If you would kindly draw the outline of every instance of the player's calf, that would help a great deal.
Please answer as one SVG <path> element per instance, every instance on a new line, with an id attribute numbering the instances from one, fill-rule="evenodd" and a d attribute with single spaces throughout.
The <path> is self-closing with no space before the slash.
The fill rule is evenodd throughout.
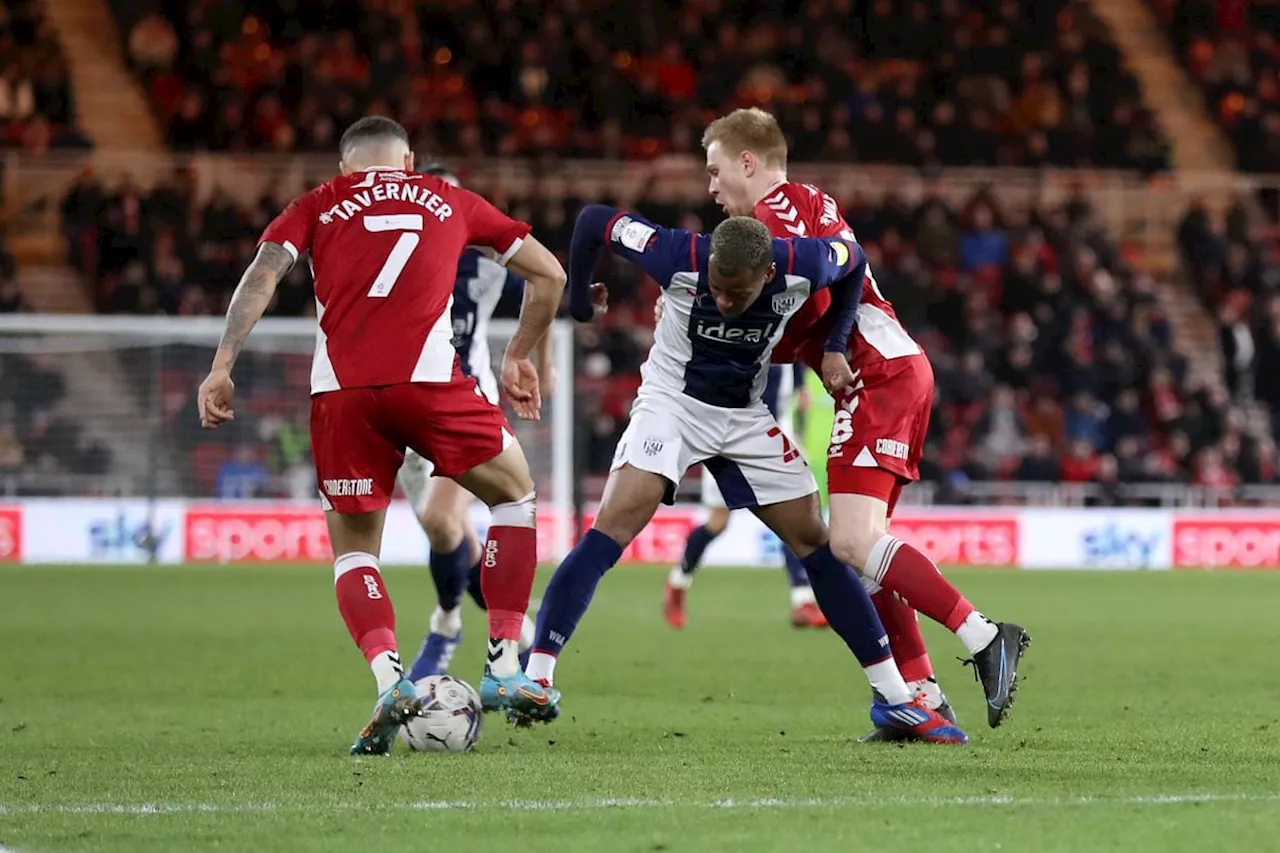
<path id="1" fill-rule="evenodd" d="M 670 482 L 660 475 L 624 464 L 610 475 L 595 524 L 557 568 L 545 592 L 538 616 L 534 647 L 526 671 L 531 678 L 548 684 L 552 683 L 558 656 L 571 637 L 590 604 L 596 588 L 604 575 L 620 558 L 624 549 L 653 516 Z"/>

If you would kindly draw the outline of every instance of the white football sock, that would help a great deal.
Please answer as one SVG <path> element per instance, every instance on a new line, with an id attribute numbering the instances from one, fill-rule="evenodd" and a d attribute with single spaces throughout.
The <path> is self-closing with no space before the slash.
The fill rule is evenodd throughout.
<path id="1" fill-rule="evenodd" d="M 882 696 L 889 705 L 897 705 L 909 703 L 913 699 L 913 695 L 900 673 L 894 660 L 890 658 L 881 662 L 864 667 L 864 672 L 872 688 Z"/>
<path id="2" fill-rule="evenodd" d="M 692 586 L 694 575 L 684 573 L 679 566 L 674 566 L 669 573 L 667 582 L 672 588 L 681 589 L 688 589 Z"/>
<path id="3" fill-rule="evenodd" d="M 452 610 L 446 611 L 437 606 L 430 619 L 430 631 L 455 640 L 462 631 L 461 607 L 456 607 Z"/>
<path id="4" fill-rule="evenodd" d="M 792 609 L 796 609 L 804 605 L 817 603 L 811 586 L 806 586 L 791 587 L 790 593 Z"/>
<path id="5" fill-rule="evenodd" d="M 519 648 L 520 654 L 528 651 L 533 647 L 536 631 L 536 623 L 526 614 L 522 622 L 521 633 L 519 643 Z"/>
<path id="6" fill-rule="evenodd" d="M 988 646 L 996 638 L 998 631 L 997 626 L 976 610 L 969 615 L 955 632 L 956 636 L 971 654 L 977 653 Z"/>
<path id="7" fill-rule="evenodd" d="M 544 681 L 548 684 L 553 683 L 554 672 L 557 660 L 556 656 L 543 652 L 535 652 L 530 655 L 528 664 L 526 668 L 526 675 L 531 679 L 537 681 Z"/>
<path id="8" fill-rule="evenodd" d="M 932 679 L 925 679 L 911 682 L 907 685 L 913 695 L 923 693 L 925 698 L 925 704 L 928 708 L 937 710 L 945 701 L 945 697 L 936 681 Z"/>
<path id="9" fill-rule="evenodd" d="M 370 667 L 376 680 L 379 693 L 384 692 L 400 681 L 404 676 L 403 668 L 399 654 L 393 651 L 384 651 L 376 656 L 370 663 Z"/>
<path id="10" fill-rule="evenodd" d="M 499 678 L 507 678 L 519 672 L 519 643 L 515 640 L 490 638 L 488 649 L 488 668 L 493 675 Z"/>

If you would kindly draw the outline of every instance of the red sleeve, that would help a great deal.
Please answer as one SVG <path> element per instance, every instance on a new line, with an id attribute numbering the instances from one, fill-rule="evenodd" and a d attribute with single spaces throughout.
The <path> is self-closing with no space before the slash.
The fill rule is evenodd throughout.
<path id="1" fill-rule="evenodd" d="M 259 239 L 259 243 L 272 242 L 282 245 L 296 260 L 298 256 L 310 249 L 316 221 L 314 193 L 309 193 L 296 199 L 268 225 Z"/>
<path id="2" fill-rule="evenodd" d="M 463 216 L 467 235 L 467 245 L 490 247 L 497 252 L 499 262 L 505 264 L 518 249 L 522 242 L 531 232 L 530 225 L 507 216 L 481 196 L 462 188 L 455 188 L 451 196 Z"/>

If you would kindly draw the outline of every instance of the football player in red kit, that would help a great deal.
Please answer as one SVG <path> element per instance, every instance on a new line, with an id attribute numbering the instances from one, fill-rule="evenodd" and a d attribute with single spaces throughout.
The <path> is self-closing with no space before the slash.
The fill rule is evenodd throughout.
<path id="1" fill-rule="evenodd" d="M 800 358 L 819 374 L 835 398 L 836 409 L 828 460 L 831 542 L 836 556 L 860 572 L 875 602 L 901 673 L 910 684 L 925 695 L 926 704 L 954 721 L 954 714 L 938 686 L 917 621 L 916 610 L 947 626 L 967 648 L 986 694 L 989 726 L 999 726 L 1014 696 L 1017 664 L 1030 639 L 1020 625 L 990 622 L 943 577 L 928 556 L 888 533 L 888 523 L 903 487 L 919 479 L 919 465 L 931 410 L 934 382 L 928 357 L 901 325 L 868 266 L 848 355 L 824 352 L 832 295 L 828 290 L 814 295 L 791 322 L 772 356 L 776 364 Z M 833 199 L 815 186 L 787 181 L 787 142 L 774 117 L 761 109 L 739 109 L 710 123 L 703 136 L 710 193 L 729 216 L 750 215 L 766 224 L 778 237 L 854 237 Z M 898 730 L 878 729 L 863 740 L 896 740 L 911 736 Z"/>
<path id="2" fill-rule="evenodd" d="M 480 693 L 485 708 L 532 720 L 549 720 L 556 715 L 559 695 L 522 675 L 517 648 L 536 566 L 534 484 L 522 451 L 500 407 L 489 401 L 461 369 L 453 346 L 450 305 L 460 254 L 470 245 L 486 247 L 527 282 L 518 328 L 503 356 L 501 382 L 521 418 L 537 419 L 540 408 L 538 374 L 529 357 L 554 320 L 566 278 L 560 263 L 530 233 L 529 225 L 508 218 L 479 195 L 415 171 L 406 131 L 390 118 L 370 117 L 355 122 L 340 139 L 340 176 L 298 198 L 264 230 L 257 253 L 231 298 L 226 327 L 198 400 L 202 425 L 211 429 L 234 418 L 232 370 L 245 339 L 268 307 L 278 283 L 302 253 L 310 252 L 319 324 L 311 378 L 311 439 L 318 483 L 334 553 L 335 587 L 340 613 L 374 673 L 379 694 L 372 718 L 351 747 L 352 754 L 382 754 L 390 750 L 397 727 L 422 708 L 412 682 L 404 677 L 395 636 L 394 609 L 378 568 L 385 513 L 408 447 L 433 463 L 436 475 L 452 478 L 491 507 L 492 521 L 483 550 L 482 589 L 489 606 L 489 651 Z"/>

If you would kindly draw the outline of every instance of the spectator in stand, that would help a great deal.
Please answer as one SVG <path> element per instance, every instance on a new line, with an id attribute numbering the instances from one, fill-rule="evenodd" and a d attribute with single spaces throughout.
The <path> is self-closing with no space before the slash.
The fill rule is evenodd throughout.
<path id="1" fill-rule="evenodd" d="M 1006 234 L 995 227 L 993 210 L 986 204 L 978 204 L 971 212 L 971 226 L 960 236 L 959 249 L 962 269 L 969 272 L 993 270 L 1004 267 L 1008 258 L 1008 243 Z"/>
<path id="2" fill-rule="evenodd" d="M 1065 434 L 1067 439 L 1073 445 L 1082 442 L 1094 451 L 1107 447 L 1106 425 L 1107 421 L 1107 408 L 1086 391 L 1080 391 L 1073 398 L 1064 419 Z"/>
<path id="3" fill-rule="evenodd" d="M 179 47 L 177 36 L 166 18 L 158 12 L 153 12 L 141 18 L 130 31 L 128 42 L 128 54 L 134 69 L 146 76 L 170 70 L 173 66 Z"/>
<path id="4" fill-rule="evenodd" d="M 1218 337 L 1225 368 L 1225 378 L 1228 389 L 1233 396 L 1239 396 L 1247 384 L 1253 367 L 1256 351 L 1253 334 L 1245 318 L 1246 299 L 1231 298 L 1224 302 L 1218 318 Z"/>
<path id="5" fill-rule="evenodd" d="M 1061 462 L 1059 472 L 1059 479 L 1066 483 L 1087 483 L 1096 479 L 1100 471 L 1102 463 L 1101 458 L 1087 439 L 1073 439 L 1070 444 L 1067 456 Z"/>
<path id="6" fill-rule="evenodd" d="M 270 476 L 266 467 L 258 457 L 255 447 L 248 444 L 238 444 L 232 456 L 220 465 L 217 472 L 215 497 L 226 499 L 250 499 L 269 495 Z"/>

